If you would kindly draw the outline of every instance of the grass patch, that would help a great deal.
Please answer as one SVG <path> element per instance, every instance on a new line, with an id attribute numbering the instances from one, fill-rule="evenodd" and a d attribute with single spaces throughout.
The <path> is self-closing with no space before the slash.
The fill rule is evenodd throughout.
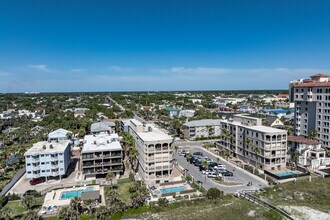
<path id="1" fill-rule="evenodd" d="M 130 200 L 130 194 L 129 189 L 130 187 L 133 183 L 130 179 L 126 178 L 128 179 L 123 179 L 120 181 L 118 181 L 118 184 L 114 185 L 113 186 L 114 190 L 115 188 L 119 194 L 121 199 L 127 204 L 129 204 Z M 111 190 L 111 186 L 106 186 L 105 189 L 106 195 L 107 193 L 107 192 Z"/>
<path id="2" fill-rule="evenodd" d="M 241 183 L 231 182 L 225 182 L 221 180 L 213 180 L 216 182 L 221 185 L 228 186 L 234 186 L 243 185 Z"/>
<path id="3" fill-rule="evenodd" d="M 8 201 L 8 202 L 5 207 L 9 207 L 13 210 L 12 217 L 13 218 L 20 218 L 24 213 L 28 211 L 28 210 L 21 206 L 21 200 L 15 200 L 13 201 Z M 34 207 L 33 206 L 33 210 L 39 210 L 44 201 L 44 197 L 38 197 L 36 198 L 35 199 L 36 203 Z"/>
<path id="4" fill-rule="evenodd" d="M 314 209 L 328 213 L 330 209 L 330 178 L 324 178 L 326 179 L 318 178 L 313 178 L 311 182 L 305 179 L 301 180 L 297 180 L 294 184 L 294 182 L 285 183 L 266 189 L 263 193 L 259 194 L 259 197 L 275 205 L 307 206 Z"/>
<path id="5" fill-rule="evenodd" d="M 134 219 L 183 219 L 187 220 L 198 219 L 204 220 L 211 219 L 239 220 L 244 216 L 244 220 L 256 219 L 258 220 L 265 219 L 269 219 L 268 216 L 274 216 L 274 215 L 278 217 L 277 213 L 271 213 L 266 209 L 248 201 L 230 196 L 226 196 L 221 200 L 214 201 L 203 199 L 196 200 L 190 201 L 183 201 L 178 203 L 174 203 L 164 208 L 158 207 L 141 207 L 138 209 L 131 209 L 118 215 L 116 219 L 124 218 L 125 219 L 129 218 Z M 281 215 L 279 218 L 272 218 L 275 219 L 281 219 Z"/>

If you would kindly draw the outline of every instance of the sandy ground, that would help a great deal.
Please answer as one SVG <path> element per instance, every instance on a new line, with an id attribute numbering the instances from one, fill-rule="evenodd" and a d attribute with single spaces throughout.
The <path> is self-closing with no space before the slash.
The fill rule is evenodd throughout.
<path id="1" fill-rule="evenodd" d="M 294 218 L 298 220 L 308 220 L 312 219 L 319 220 L 330 220 L 330 214 L 313 209 L 309 207 L 303 206 L 277 206 L 279 207 L 290 213 L 292 216 Z"/>

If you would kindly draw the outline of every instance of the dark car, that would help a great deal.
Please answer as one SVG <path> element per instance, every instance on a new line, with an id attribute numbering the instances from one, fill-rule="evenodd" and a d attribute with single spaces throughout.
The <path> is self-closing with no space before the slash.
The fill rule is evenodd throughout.
<path id="1" fill-rule="evenodd" d="M 233 173 L 229 171 L 227 171 L 223 173 L 223 176 L 228 176 L 232 177 L 233 175 Z"/>
<path id="2" fill-rule="evenodd" d="M 201 152 L 194 152 L 193 155 L 199 156 L 203 156 L 203 153 Z"/>
<path id="3" fill-rule="evenodd" d="M 211 168 L 218 166 L 218 163 L 214 162 L 210 162 L 209 165 L 209 167 L 213 167 Z"/>
<path id="4" fill-rule="evenodd" d="M 36 178 L 29 181 L 31 185 L 35 185 L 45 182 L 45 178 L 43 177 L 39 177 L 41 178 Z"/>
<path id="5" fill-rule="evenodd" d="M 200 166 L 202 164 L 202 160 L 198 159 L 196 161 L 195 159 L 194 165 L 196 166 Z"/>

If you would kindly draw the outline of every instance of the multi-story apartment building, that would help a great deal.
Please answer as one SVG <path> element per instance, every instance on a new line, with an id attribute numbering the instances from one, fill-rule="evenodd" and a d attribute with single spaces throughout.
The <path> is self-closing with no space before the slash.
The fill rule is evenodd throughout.
<path id="1" fill-rule="evenodd" d="M 312 133 L 317 132 L 316 139 L 320 141 L 325 147 L 330 148 L 330 83 L 328 80 L 328 75 L 322 74 L 316 74 L 307 79 L 298 81 L 294 81 L 291 87 L 293 91 L 293 95 L 295 106 L 295 115 L 294 119 L 295 125 L 295 134 L 298 136 L 303 136 L 308 137 Z"/>
<path id="2" fill-rule="evenodd" d="M 81 153 L 81 169 L 84 176 L 85 174 L 85 178 L 92 177 L 104 177 L 107 173 L 112 172 L 116 174 L 119 174 L 123 172 L 123 154 L 121 145 L 117 134 L 109 134 L 103 133 L 96 135 L 86 135 L 84 138 L 84 142 L 83 147 Z"/>
<path id="3" fill-rule="evenodd" d="M 287 144 L 287 131 L 265 126 L 262 126 L 262 121 L 260 118 L 256 118 L 243 115 L 234 115 L 232 120 L 220 120 L 221 132 L 221 140 L 216 143 L 218 150 L 227 150 L 234 156 L 262 170 L 280 170 L 286 166 Z"/>
<path id="4" fill-rule="evenodd" d="M 70 151 L 70 140 L 62 140 L 58 141 L 43 141 L 35 143 L 30 149 L 26 151 L 24 155 L 26 163 L 26 177 L 32 179 L 34 178 L 45 177 L 47 181 L 49 177 L 60 177 L 60 180 L 64 174 L 65 175 L 71 160 Z"/>
<path id="5" fill-rule="evenodd" d="M 171 181 L 171 176 L 173 169 L 173 148 L 172 146 L 173 138 L 161 131 L 153 125 L 144 123 L 136 119 L 131 119 L 130 122 L 129 132 L 135 140 L 135 145 L 138 151 L 138 171 L 141 177 L 149 184 L 155 184 L 164 182 Z"/>
<path id="6" fill-rule="evenodd" d="M 196 120 L 188 122 L 187 122 L 183 125 L 185 126 L 183 130 L 184 138 L 188 139 L 205 138 L 220 136 L 221 131 L 220 122 L 222 120 L 216 119 L 204 119 L 202 120 Z"/>

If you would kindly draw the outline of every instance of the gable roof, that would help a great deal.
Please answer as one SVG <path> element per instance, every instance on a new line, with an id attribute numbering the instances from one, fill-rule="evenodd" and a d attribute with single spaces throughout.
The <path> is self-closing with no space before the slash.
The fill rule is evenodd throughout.
<path id="1" fill-rule="evenodd" d="M 56 130 L 52 132 L 51 131 L 48 135 L 48 138 L 58 138 L 67 137 L 65 136 L 69 133 L 71 133 L 71 132 L 65 129 L 61 128 Z"/>

